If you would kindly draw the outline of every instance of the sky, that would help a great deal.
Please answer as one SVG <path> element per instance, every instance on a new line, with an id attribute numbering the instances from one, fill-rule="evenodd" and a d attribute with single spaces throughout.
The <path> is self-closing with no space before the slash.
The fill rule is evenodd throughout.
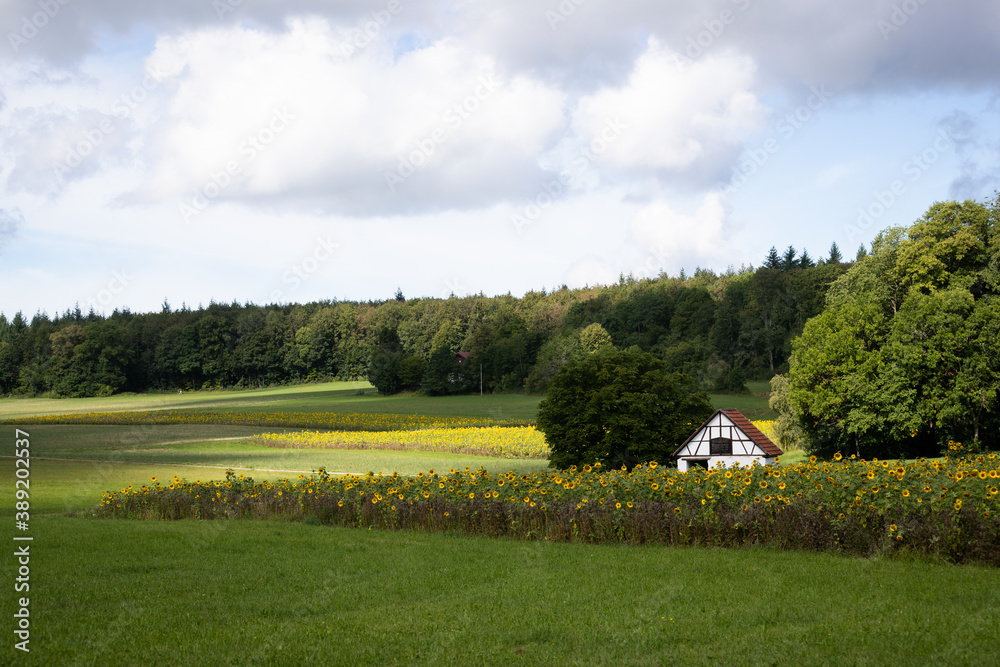
<path id="1" fill-rule="evenodd" d="M 617 282 L 621 278 L 759 266 L 771 247 L 805 249 L 816 260 L 835 242 L 848 259 L 886 227 L 912 224 L 936 201 L 992 198 L 1000 180 L 1000 4 L 978 0 L 633 0 L 456 0 L 451 2 L 276 0 L 3 0 L 0 11 L 0 312 L 56 315 L 72 308 L 142 312 L 214 302 L 301 303 L 322 300 L 385 300 L 401 289 L 406 298 L 504 294 Z"/>

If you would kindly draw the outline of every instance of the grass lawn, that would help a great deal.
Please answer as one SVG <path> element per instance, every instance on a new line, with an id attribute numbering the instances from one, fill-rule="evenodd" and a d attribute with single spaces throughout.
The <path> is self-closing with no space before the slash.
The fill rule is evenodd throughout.
<path id="1" fill-rule="evenodd" d="M 881 562 L 812 554 L 515 542 L 439 534 L 369 531 L 273 521 L 193 522 L 114 521 L 50 516 L 35 519 L 32 557 L 32 663 L 53 665 L 166 664 L 215 665 L 286 664 L 609 664 L 992 664 L 1000 650 L 1000 571 L 914 562 Z M 15 607 L 10 592 L 6 609 Z"/>

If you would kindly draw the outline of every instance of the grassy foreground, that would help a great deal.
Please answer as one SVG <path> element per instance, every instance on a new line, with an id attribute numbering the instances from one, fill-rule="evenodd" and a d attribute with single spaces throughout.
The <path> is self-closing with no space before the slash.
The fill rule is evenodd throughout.
<path id="1" fill-rule="evenodd" d="M 991 664 L 1000 650 L 1000 575 L 999 571 L 916 562 L 881 562 L 811 554 L 529 543 L 422 533 L 370 531 L 278 522 L 139 522 L 50 517 L 37 520 L 32 567 L 39 583 L 33 594 L 35 628 L 31 663 L 52 665 L 167 664 L 212 665 L 279 664 L 776 664 Z"/>

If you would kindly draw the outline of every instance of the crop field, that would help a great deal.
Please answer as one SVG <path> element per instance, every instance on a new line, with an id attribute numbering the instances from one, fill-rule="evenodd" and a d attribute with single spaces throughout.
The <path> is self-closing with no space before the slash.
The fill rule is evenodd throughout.
<path id="1" fill-rule="evenodd" d="M 330 476 L 322 469 L 315 475 L 260 483 L 229 470 L 223 480 L 189 483 L 176 478 L 115 490 L 103 496 L 97 515 L 116 518 L 215 519 L 288 517 L 344 526 L 453 530 L 471 534 L 561 541 L 650 543 L 680 545 L 740 546 L 763 545 L 789 549 L 820 549 L 865 556 L 903 552 L 935 556 L 955 562 L 980 562 L 1000 567 L 1000 458 L 994 455 L 915 462 L 814 461 L 796 465 L 682 473 L 652 463 L 626 470 L 602 470 L 600 465 L 539 474 L 492 474 L 483 468 L 420 473 L 415 478 L 396 474 Z"/>
<path id="2" fill-rule="evenodd" d="M 152 420 L 97 424 L 53 420 L 27 426 L 30 416 L 95 412 L 173 410 L 231 413 L 381 415 L 506 422 L 531 421 L 537 396 L 428 398 L 357 396 L 361 386 L 318 385 L 272 390 L 55 402 L 0 401 L 0 415 L 20 421 L 0 427 L 13 451 L 14 428 L 30 433 L 31 657 L 4 646 L 0 663 L 79 664 L 407 664 L 990 664 L 1000 650 L 1000 568 L 945 562 L 976 560 L 975 554 L 920 550 L 921 530 L 986 530 L 996 498 L 995 458 L 900 463 L 820 461 L 785 456 L 777 478 L 760 470 L 683 476 L 666 469 L 551 471 L 544 459 L 488 457 L 439 450 L 266 447 L 251 436 L 304 437 L 302 427 Z M 811 513 L 815 535 L 858 539 L 864 559 L 821 551 L 783 551 L 770 538 L 802 499 L 831 498 L 844 512 Z M 15 537 L 14 461 L 9 450 L 0 461 L 0 494 Z M 679 539 L 666 539 L 633 520 L 639 514 L 651 520 L 654 504 Z M 704 520 L 713 515 L 751 520 L 746 528 L 712 533 Z M 509 521 L 479 531 L 473 511 Z M 157 506 L 197 519 L 156 520 Z M 4 603 L 11 619 L 19 595 L 10 584 Z M 154 407 L 160 399 L 186 401 Z M 865 531 L 846 531 L 866 520 Z M 13 583 L 14 558 L 6 570 Z"/>

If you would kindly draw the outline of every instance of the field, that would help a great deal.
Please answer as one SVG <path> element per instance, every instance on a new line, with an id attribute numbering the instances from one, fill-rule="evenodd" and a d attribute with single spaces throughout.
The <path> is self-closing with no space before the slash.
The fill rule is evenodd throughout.
<path id="1" fill-rule="evenodd" d="M 272 482 L 323 467 L 331 471 L 416 474 L 422 471 L 484 466 L 492 475 L 513 469 L 518 475 L 547 472 L 545 461 L 409 451 L 267 449 L 244 441 L 259 427 L 209 424 L 106 426 L 48 424 L 25 427 L 31 442 L 31 661 L 37 664 L 295 664 L 309 660 L 323 664 L 750 664 L 991 664 L 1000 650 L 1000 570 L 919 559 L 862 559 L 812 553 L 517 541 L 437 533 L 332 527 L 290 520 L 152 521 L 90 518 L 104 492 L 179 476 L 191 480 L 222 479 L 226 467 Z M 0 401 L 3 417 L 129 409 L 388 413 L 481 419 L 531 419 L 538 397 L 378 398 L 360 385 L 319 385 L 276 390 L 53 401 Z M 0 460 L 1 498 L 13 523 L 13 460 Z M 26 662 L 10 641 L 0 662 Z M 9 620 L 17 609 L 12 585 L 4 599 Z M 15 426 L 0 426 L 12 447 Z M 13 582 L 16 564 L 11 556 L 6 571 Z"/>

